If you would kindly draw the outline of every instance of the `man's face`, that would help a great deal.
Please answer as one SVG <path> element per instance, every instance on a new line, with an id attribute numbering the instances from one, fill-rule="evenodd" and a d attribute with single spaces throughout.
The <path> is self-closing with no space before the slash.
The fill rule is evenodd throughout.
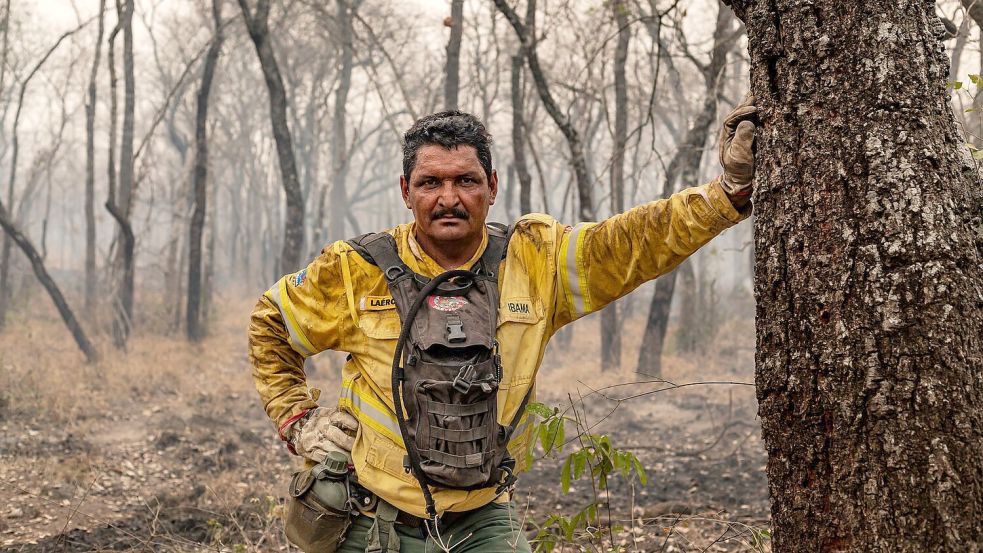
<path id="1" fill-rule="evenodd" d="M 436 246 L 466 244 L 474 240 L 480 240 L 489 208 L 494 204 L 497 191 L 497 175 L 493 170 L 490 181 L 486 176 L 474 147 L 463 145 L 448 149 L 438 145 L 425 145 L 418 150 L 416 162 L 408 182 L 405 176 L 400 176 L 400 185 L 405 205 L 414 212 L 418 232 L 422 238 Z"/>

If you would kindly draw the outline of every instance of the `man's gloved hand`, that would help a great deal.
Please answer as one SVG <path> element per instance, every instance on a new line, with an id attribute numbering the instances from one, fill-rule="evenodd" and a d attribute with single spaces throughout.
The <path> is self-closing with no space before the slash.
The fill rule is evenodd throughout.
<path id="1" fill-rule="evenodd" d="M 297 454 L 317 462 L 322 462 L 330 451 L 339 451 L 350 457 L 350 453 L 354 444 L 354 440 L 359 424 L 357 419 L 350 414 L 337 408 L 326 408 L 320 407 L 311 411 L 305 416 L 293 423 L 288 430 L 289 441 Z"/>
<path id="2" fill-rule="evenodd" d="M 734 110 L 725 117 L 720 133 L 719 144 L 719 157 L 723 172 L 722 187 L 731 199 L 749 197 L 754 174 L 754 158 L 753 147 L 757 109 L 752 95 L 748 94 Z"/>

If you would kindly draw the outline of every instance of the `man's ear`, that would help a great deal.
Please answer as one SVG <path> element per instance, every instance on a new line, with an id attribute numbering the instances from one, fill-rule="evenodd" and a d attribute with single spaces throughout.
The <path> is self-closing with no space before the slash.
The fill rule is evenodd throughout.
<path id="1" fill-rule="evenodd" d="M 409 183 L 404 175 L 400 175 L 400 186 L 402 198 L 406 207 L 409 209 L 412 209 L 409 199 Z"/>
<path id="2" fill-rule="evenodd" d="M 489 181 L 490 191 L 489 201 L 489 205 L 494 205 L 498 191 L 498 177 L 497 172 L 494 168 L 491 173 L 491 177 Z"/>

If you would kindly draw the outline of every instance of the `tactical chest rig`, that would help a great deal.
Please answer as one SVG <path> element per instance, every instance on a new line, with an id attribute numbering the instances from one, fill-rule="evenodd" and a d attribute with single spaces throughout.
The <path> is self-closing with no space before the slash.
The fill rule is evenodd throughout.
<path id="1" fill-rule="evenodd" d="M 407 453 L 403 465 L 418 479 L 425 498 L 428 515 L 436 521 L 436 508 L 428 486 L 468 490 L 497 486 L 497 494 L 511 487 L 516 479 L 513 473 L 516 461 L 508 454 L 507 445 L 529 399 L 527 394 L 508 426 L 498 423 L 497 393 L 503 377 L 496 334 L 499 299 L 497 284 L 498 268 L 505 255 L 511 234 L 504 225 L 489 224 L 487 248 L 471 270 L 451 270 L 429 279 L 414 272 L 400 259 L 394 238 L 386 232 L 362 235 L 348 242 L 364 259 L 380 268 L 395 302 L 401 325 L 392 366 L 392 389 L 396 416 Z"/>

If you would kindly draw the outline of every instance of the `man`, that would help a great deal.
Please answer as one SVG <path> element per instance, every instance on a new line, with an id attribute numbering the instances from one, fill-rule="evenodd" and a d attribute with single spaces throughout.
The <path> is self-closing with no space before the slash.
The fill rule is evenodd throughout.
<path id="1" fill-rule="evenodd" d="M 345 241 L 328 245 L 306 269 L 284 277 L 261 298 L 253 314 L 250 329 L 250 350 L 256 385 L 269 414 L 292 451 L 318 462 L 331 450 L 349 451 L 359 483 L 399 512 L 390 544 L 382 543 L 382 550 L 423 551 L 429 538 L 418 522 L 428 516 L 423 493 L 413 473 L 404 466 L 406 451 L 394 409 L 391 374 L 394 350 L 401 326 L 394 301 L 381 270 Z M 753 170 L 754 106 L 750 96 L 725 121 L 720 140 L 720 159 L 725 174 L 711 182 L 638 207 L 598 223 L 582 223 L 570 228 L 543 214 L 526 215 L 516 222 L 502 263 L 494 272 L 500 298 L 495 336 L 503 370 L 497 394 L 498 421 L 504 425 L 516 418 L 533 386 L 547 341 L 560 327 L 601 308 L 643 283 L 671 270 L 718 233 L 748 217 Z M 428 279 L 451 269 L 474 267 L 490 242 L 485 218 L 498 193 L 498 178 L 491 161 L 490 138 L 480 121 L 468 114 L 450 110 L 421 118 L 406 132 L 400 189 L 415 221 L 390 229 L 400 258 L 410 270 Z M 435 509 L 448 520 L 441 533 L 460 551 L 530 551 L 507 496 L 494 486 L 474 490 L 431 488 Z M 342 374 L 342 391 L 337 410 L 317 407 L 319 391 L 308 389 L 303 369 L 303 359 L 328 348 L 350 353 Z M 339 551 L 364 552 L 371 537 L 386 536 L 388 529 L 370 515 L 356 517 Z M 529 437 L 521 430 L 513 433 L 509 448 L 520 460 Z"/>

